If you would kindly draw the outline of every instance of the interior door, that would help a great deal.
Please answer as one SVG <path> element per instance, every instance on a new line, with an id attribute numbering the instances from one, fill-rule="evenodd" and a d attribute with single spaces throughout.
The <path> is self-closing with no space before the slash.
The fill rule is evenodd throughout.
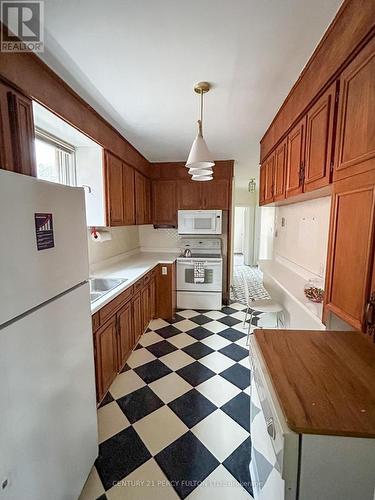
<path id="1" fill-rule="evenodd" d="M 285 196 L 286 168 L 287 158 L 287 142 L 285 139 L 276 149 L 275 153 L 274 168 L 274 193 L 273 197 L 274 201 L 284 200 Z"/>
<path id="2" fill-rule="evenodd" d="M 133 168 L 123 163 L 123 225 L 131 225 L 135 224 L 135 191 L 134 172 Z"/>
<path id="3" fill-rule="evenodd" d="M 340 92 L 338 116 L 338 132 L 336 144 L 336 158 L 334 176 L 335 181 L 358 173 L 367 171 L 375 168 L 375 124 L 374 120 L 375 110 L 375 38 L 372 39 L 352 62 L 342 73 L 340 77 Z"/>
<path id="4" fill-rule="evenodd" d="M 334 120 L 334 113 L 336 89 L 336 83 L 334 83 L 320 98 L 307 113 L 306 140 L 306 153 L 304 177 L 304 191 L 311 191 L 330 184 L 331 168 L 331 163 L 333 155 L 332 147 Z"/>
<path id="5" fill-rule="evenodd" d="M 110 226 L 120 226 L 124 225 L 124 202 L 123 179 L 123 165 L 120 159 L 119 159 L 106 151 L 105 158 L 106 180 L 106 188 L 107 210 L 108 221 Z"/>
<path id="6" fill-rule="evenodd" d="M 375 184 L 370 171 L 363 174 L 335 183 L 334 188 L 331 218 L 326 286 L 325 311 L 325 318 L 327 318 L 327 312 L 331 311 L 356 329 L 365 331 L 365 311 L 370 298 L 372 271 L 374 256 Z"/>
<path id="7" fill-rule="evenodd" d="M 301 193 L 303 189 L 303 175 L 304 161 L 305 139 L 305 134 L 306 118 L 303 118 L 292 130 L 289 134 L 287 140 L 288 157 L 287 166 L 286 191 L 286 197 L 292 196 Z"/>

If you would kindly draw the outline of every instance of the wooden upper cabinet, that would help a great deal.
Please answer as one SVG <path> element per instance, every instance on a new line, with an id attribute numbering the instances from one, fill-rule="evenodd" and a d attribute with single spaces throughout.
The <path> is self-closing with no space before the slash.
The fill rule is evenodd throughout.
<path id="1" fill-rule="evenodd" d="M 10 87 L 0 82 L 0 154 L 1 168 L 23 174 L 28 175 L 36 176 L 36 171 L 35 148 L 34 142 L 35 138 L 33 117 L 32 100 L 14 90 Z"/>
<path id="2" fill-rule="evenodd" d="M 199 182 L 187 181 L 178 181 L 178 209 L 184 210 L 197 209 L 201 209 L 201 195 L 200 191 Z"/>
<path id="3" fill-rule="evenodd" d="M 133 168 L 123 163 L 123 225 L 131 225 L 135 224 L 135 191 L 134 172 Z"/>
<path id="4" fill-rule="evenodd" d="M 265 161 L 265 176 L 264 180 L 265 184 L 264 197 L 264 202 L 265 204 L 273 202 L 274 179 L 275 154 L 273 152 L 270 157 Z"/>
<path id="5" fill-rule="evenodd" d="M 334 112 L 336 92 L 336 83 L 330 87 L 312 107 L 307 113 L 306 130 L 306 147 L 304 177 L 304 191 L 311 191 L 325 186 L 330 183 L 333 140 L 334 116 Z"/>
<path id="6" fill-rule="evenodd" d="M 338 116 L 338 128 L 336 144 L 336 155 L 334 177 L 334 181 L 375 168 L 375 44 L 375 38 L 373 38 L 350 64 L 343 71 L 340 78 L 340 92 Z"/>
<path id="7" fill-rule="evenodd" d="M 136 217 L 136 224 L 145 224 L 146 218 L 146 201 L 145 188 L 146 190 L 145 183 L 145 177 L 137 171 L 135 171 L 135 195 Z"/>
<path id="8" fill-rule="evenodd" d="M 290 132 L 287 138 L 287 147 L 288 151 L 287 162 L 286 193 L 286 197 L 292 196 L 301 193 L 303 189 L 303 173 L 304 163 L 305 141 L 305 134 L 306 118 L 304 117 Z"/>
<path id="9" fill-rule="evenodd" d="M 173 180 L 158 180 L 152 182 L 153 220 L 153 224 L 164 224 L 176 226 L 177 222 L 177 183 Z"/>
<path id="10" fill-rule="evenodd" d="M 106 189 L 107 218 L 109 226 L 120 226 L 124 225 L 124 199 L 123 176 L 123 164 L 118 158 L 106 151 L 105 156 Z"/>
<path id="11" fill-rule="evenodd" d="M 144 180 L 144 186 L 145 208 L 145 214 L 144 223 L 147 224 L 152 224 L 152 193 L 151 182 L 149 178 L 145 177 Z"/>
<path id="12" fill-rule="evenodd" d="M 365 331 L 365 318 L 366 308 L 370 299 L 370 293 L 375 291 L 371 288 L 374 259 L 375 185 L 372 172 L 367 172 L 335 183 L 333 187 L 334 191 L 331 212 L 331 218 L 327 268 L 325 307 L 325 318 L 329 311 L 337 315 L 356 329 Z"/>
<path id="13" fill-rule="evenodd" d="M 285 199 L 286 168 L 287 162 L 287 141 L 285 140 L 276 148 L 274 156 L 274 182 L 273 197 L 274 201 L 279 201 Z"/>
<path id="14" fill-rule="evenodd" d="M 199 184 L 200 191 L 201 195 L 201 207 L 204 209 L 210 209 L 225 210 L 229 209 L 229 199 L 230 181 L 227 179 L 213 179 L 215 180 L 200 182 L 196 181 L 192 181 L 193 184 Z"/>
<path id="15" fill-rule="evenodd" d="M 266 176 L 266 166 L 264 162 L 260 167 L 259 178 L 259 204 L 260 206 L 264 205 L 265 201 L 265 196 Z"/>

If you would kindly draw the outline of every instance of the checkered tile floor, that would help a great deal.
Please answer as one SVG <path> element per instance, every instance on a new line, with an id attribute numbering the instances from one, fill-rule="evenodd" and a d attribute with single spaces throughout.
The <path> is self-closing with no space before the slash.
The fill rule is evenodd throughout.
<path id="1" fill-rule="evenodd" d="M 99 456 L 79 500 L 154 499 L 185 499 L 208 500 L 215 496 L 221 500 L 250 500 L 252 492 L 248 467 L 250 459 L 249 412 L 250 376 L 246 332 L 242 327 L 244 308 L 243 304 L 236 303 L 219 311 L 179 311 L 172 324 L 158 318 L 152 321 L 129 358 L 123 372 L 116 378 L 98 411 L 99 433 Z M 259 318 L 254 317 L 253 322 L 255 326 Z"/>

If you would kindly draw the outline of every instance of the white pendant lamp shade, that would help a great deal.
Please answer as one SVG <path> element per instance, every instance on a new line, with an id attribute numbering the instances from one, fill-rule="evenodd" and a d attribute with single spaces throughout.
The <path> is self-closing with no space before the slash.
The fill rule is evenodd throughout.
<path id="1" fill-rule="evenodd" d="M 212 167 L 216 164 L 211 159 L 212 157 L 209 151 L 203 136 L 198 133 L 192 145 L 188 159 L 186 163 L 186 167 L 193 168 L 197 168 L 204 169 Z"/>
<path id="2" fill-rule="evenodd" d="M 192 180 L 197 181 L 208 181 L 213 180 L 213 176 L 211 175 L 207 175 L 202 176 L 198 175 L 193 175 L 192 178 Z"/>
<path id="3" fill-rule="evenodd" d="M 213 173 L 213 172 L 212 168 L 189 168 L 188 173 L 191 175 L 201 176 L 204 175 L 212 175 Z"/>
<path id="4" fill-rule="evenodd" d="M 201 178 L 205 177 L 205 180 L 212 180 L 212 168 L 215 164 L 212 159 L 212 156 L 203 137 L 202 129 L 203 113 L 203 94 L 207 92 L 211 88 L 208 82 L 199 82 L 194 88 L 195 92 L 200 93 L 200 118 L 198 121 L 198 133 L 193 143 L 186 163 L 186 167 L 189 168 L 189 173 L 192 177 L 193 180 L 198 180 L 198 177 Z"/>

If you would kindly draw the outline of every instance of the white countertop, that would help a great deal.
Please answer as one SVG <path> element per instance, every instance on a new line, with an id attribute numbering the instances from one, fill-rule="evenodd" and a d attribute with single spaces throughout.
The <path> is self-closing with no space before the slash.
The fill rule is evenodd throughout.
<path id="1" fill-rule="evenodd" d="M 259 266 L 262 272 L 269 275 L 288 295 L 300 305 L 311 318 L 318 322 L 318 326 L 323 326 L 322 321 L 323 303 L 315 303 L 307 299 L 304 293 L 304 286 L 307 280 L 291 269 L 276 260 L 259 260 Z"/>
<path id="2" fill-rule="evenodd" d="M 179 253 L 155 252 L 142 252 L 129 256 L 121 256 L 109 259 L 93 266 L 90 270 L 90 277 L 97 278 L 127 278 L 127 281 L 102 296 L 91 304 L 91 313 L 93 314 L 104 306 L 125 290 L 134 284 L 138 280 L 159 264 L 172 264 L 176 259 Z"/>

